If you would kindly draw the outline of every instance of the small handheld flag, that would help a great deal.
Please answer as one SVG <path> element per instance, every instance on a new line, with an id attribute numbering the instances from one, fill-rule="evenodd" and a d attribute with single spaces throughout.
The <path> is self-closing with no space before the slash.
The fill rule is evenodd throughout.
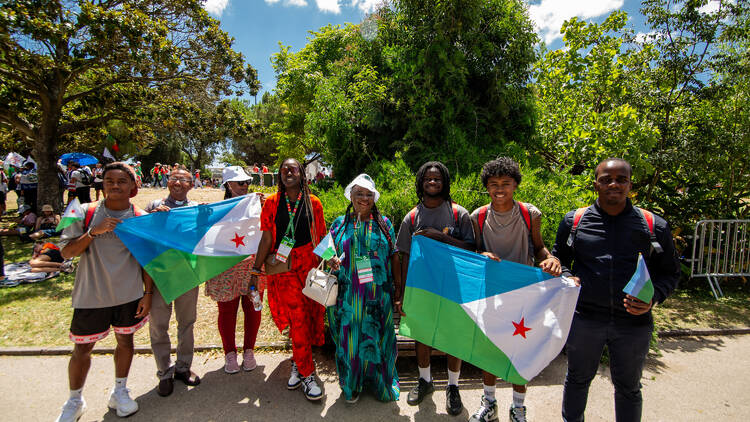
<path id="1" fill-rule="evenodd" d="M 336 251 L 334 242 L 332 237 L 329 232 L 321 241 L 314 250 L 313 253 L 319 256 L 324 260 L 328 260 L 336 256 Z"/>
<path id="2" fill-rule="evenodd" d="M 654 287 L 643 256 L 639 252 L 639 256 L 636 270 L 633 276 L 623 290 L 626 293 L 637 298 L 646 303 L 650 303 L 653 297 L 654 291 Z"/>
<path id="3" fill-rule="evenodd" d="M 84 215 L 79 199 L 76 197 L 69 203 L 61 218 L 60 222 L 55 230 L 60 231 L 78 221 L 84 220 Z"/>

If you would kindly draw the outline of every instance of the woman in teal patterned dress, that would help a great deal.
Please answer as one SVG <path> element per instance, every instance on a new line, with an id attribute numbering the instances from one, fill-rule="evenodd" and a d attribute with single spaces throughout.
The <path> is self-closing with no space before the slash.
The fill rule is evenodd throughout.
<path id="1" fill-rule="evenodd" d="M 362 390 L 366 388 L 382 401 L 396 401 L 399 396 L 399 384 L 395 365 L 396 355 L 396 339 L 393 321 L 393 299 L 394 288 L 392 268 L 394 231 L 390 221 L 380 215 L 374 204 L 380 196 L 368 174 L 361 174 L 345 189 L 345 195 L 351 202 L 344 216 L 338 217 L 332 225 L 330 231 L 335 243 L 337 254 L 343 259 L 333 258 L 330 263 L 338 270 L 339 291 L 336 305 L 327 309 L 327 317 L 336 350 L 336 364 L 341 388 L 348 403 L 356 402 Z"/>

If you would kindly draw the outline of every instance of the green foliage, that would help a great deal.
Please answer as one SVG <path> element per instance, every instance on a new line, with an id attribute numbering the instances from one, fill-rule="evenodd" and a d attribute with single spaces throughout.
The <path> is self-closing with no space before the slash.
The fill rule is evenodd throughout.
<path id="1" fill-rule="evenodd" d="M 524 4 L 517 0 L 452 0 L 443 2 L 403 0 L 394 2 L 393 8 L 383 7 L 368 18 L 368 26 L 377 26 L 377 33 L 363 37 L 361 25 L 327 26 L 311 34 L 308 44 L 296 54 L 283 45 L 273 60 L 278 78 L 276 93 L 284 105 L 283 117 L 270 126 L 277 142 L 279 156 L 305 157 L 316 152 L 333 165 L 337 180 L 343 184 L 373 162 L 391 159 L 398 151 L 412 170 L 430 159 L 446 161 L 457 174 L 474 168 L 515 144 L 526 147 L 533 142 L 533 96 L 527 85 L 535 55 L 532 47 L 536 39 Z"/>
<path id="2" fill-rule="evenodd" d="M 204 88 L 210 96 L 241 94 L 246 87 L 253 94 L 260 88 L 255 69 L 245 63 L 242 55 L 231 48 L 233 41 L 206 12 L 199 0 L 141 1 L 130 0 L 117 2 L 8 0 L 0 4 L 0 131 L 10 130 L 33 143 L 35 158 L 39 165 L 40 201 L 60 205 L 54 164 L 58 156 L 58 142 L 66 149 L 98 143 L 106 137 L 105 123 L 115 119 L 123 122 L 133 138 L 145 142 L 153 140 L 152 133 L 164 127 L 162 118 L 176 107 L 194 107 L 175 97 L 175 92 Z"/>
<path id="3" fill-rule="evenodd" d="M 586 23 L 574 18 L 563 25 L 565 49 L 546 53 L 535 69 L 539 121 L 538 132 L 541 148 L 537 151 L 550 169 L 592 177 L 595 164 L 608 157 L 622 157 L 634 164 L 634 201 L 667 217 L 674 226 L 686 227 L 703 218 L 738 218 L 748 214 L 746 199 L 750 194 L 750 170 L 747 102 L 750 35 L 748 28 L 748 2 L 720 2 L 716 11 L 706 13 L 707 0 L 685 1 L 645 0 L 642 9 L 652 30 L 649 34 L 636 36 L 624 27 L 628 18 L 624 12 L 614 12 L 602 24 Z"/>

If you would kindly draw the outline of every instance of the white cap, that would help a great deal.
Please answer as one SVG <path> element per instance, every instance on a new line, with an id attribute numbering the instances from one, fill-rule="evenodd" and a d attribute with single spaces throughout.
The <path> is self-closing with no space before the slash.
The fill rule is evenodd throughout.
<path id="1" fill-rule="evenodd" d="M 28 210 L 32 209 L 31 208 L 30 205 L 24 204 L 19 207 L 18 212 L 19 215 L 22 214 Z"/>
<path id="2" fill-rule="evenodd" d="M 380 194 L 375 187 L 374 182 L 369 175 L 364 173 L 357 176 L 345 189 L 344 195 L 347 199 L 351 201 L 351 191 L 354 186 L 359 186 L 373 192 L 374 196 L 374 202 L 378 201 Z"/>
<path id="3" fill-rule="evenodd" d="M 231 181 L 239 182 L 240 181 L 247 181 L 252 179 L 244 170 L 241 166 L 231 166 L 223 169 L 222 175 L 222 184 Z"/>

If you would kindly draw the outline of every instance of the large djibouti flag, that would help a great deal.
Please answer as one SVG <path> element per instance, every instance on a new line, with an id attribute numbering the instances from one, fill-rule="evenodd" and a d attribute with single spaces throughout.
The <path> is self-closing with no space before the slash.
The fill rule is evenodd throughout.
<path id="1" fill-rule="evenodd" d="M 261 205 L 257 195 L 251 194 L 211 204 L 173 209 L 168 212 L 158 212 L 125 220 L 115 228 L 115 232 L 146 271 L 154 280 L 166 302 L 170 303 L 185 292 L 227 270 L 256 251 L 261 237 L 260 224 Z"/>
<path id="2" fill-rule="evenodd" d="M 560 352 L 567 338 L 580 289 L 569 278 L 554 278 L 537 268 L 505 261 L 500 262 L 420 236 L 414 236 L 412 243 L 403 309 L 406 315 L 401 319 L 400 333 L 449 354 L 462 359 L 513 384 L 524 385 L 545 368 Z"/>

